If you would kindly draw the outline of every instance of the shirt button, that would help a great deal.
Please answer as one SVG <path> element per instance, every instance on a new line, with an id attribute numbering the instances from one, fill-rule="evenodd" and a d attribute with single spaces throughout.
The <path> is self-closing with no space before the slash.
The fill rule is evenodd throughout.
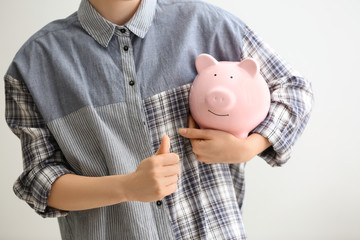
<path id="1" fill-rule="evenodd" d="M 129 80 L 129 85 L 132 86 L 135 84 L 135 81 L 131 80 L 130 82 Z"/>
<path id="2" fill-rule="evenodd" d="M 122 33 L 126 33 L 126 29 L 120 29 L 121 34 Z"/>
<path id="3" fill-rule="evenodd" d="M 156 205 L 159 206 L 163 205 L 162 204 L 162 202 L 163 201 L 160 200 L 156 201 Z"/>
<path id="4" fill-rule="evenodd" d="M 127 50 L 128 52 L 129 48 L 128 46 L 124 46 L 123 50 L 124 49 L 126 52 Z"/>

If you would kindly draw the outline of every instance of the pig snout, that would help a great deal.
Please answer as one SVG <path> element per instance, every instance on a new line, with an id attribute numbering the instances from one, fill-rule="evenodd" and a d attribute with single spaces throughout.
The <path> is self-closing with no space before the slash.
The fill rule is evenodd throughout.
<path id="1" fill-rule="evenodd" d="M 234 106 L 236 98 L 233 92 L 229 89 L 221 87 L 216 87 L 218 88 L 213 88 L 209 90 L 205 97 L 206 102 L 211 110 L 219 112 L 219 113 L 223 113 L 229 110 Z"/>

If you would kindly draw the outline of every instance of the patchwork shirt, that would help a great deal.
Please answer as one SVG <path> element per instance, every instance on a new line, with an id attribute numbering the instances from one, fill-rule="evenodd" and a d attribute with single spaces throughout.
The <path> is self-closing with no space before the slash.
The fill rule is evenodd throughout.
<path id="1" fill-rule="evenodd" d="M 220 61 L 239 61 L 247 57 L 254 57 L 260 64 L 261 73 L 266 80 L 271 93 L 271 108 L 266 118 L 254 131 L 269 139 L 272 146 L 259 155 L 272 166 L 281 166 L 289 159 L 292 147 L 304 129 L 310 114 L 313 96 L 310 83 L 294 70 L 272 50 L 243 22 L 231 14 L 217 7 L 198 0 L 142 0 L 138 10 L 129 22 L 122 26 L 115 25 L 102 17 L 87 0 L 82 0 L 78 11 L 66 18 L 52 22 L 33 35 L 17 53 L 5 76 L 6 106 L 6 119 L 10 128 L 21 140 L 24 163 L 24 170 L 14 184 L 14 192 L 21 199 L 25 201 L 42 217 L 58 217 L 62 239 L 246 239 L 241 213 L 244 194 L 244 164 L 218 164 L 208 165 L 197 161 L 189 141 L 178 134 L 178 129 L 187 126 L 189 87 L 196 76 L 195 59 L 200 53 L 208 53 Z M 151 203 L 135 202 L 124 202 L 111 206 L 81 211 L 61 211 L 47 206 L 47 199 L 53 182 L 64 174 L 71 173 L 91 177 L 125 174 L 135 171 L 139 163 L 155 153 L 164 134 L 171 138 L 171 151 L 180 155 L 182 171 L 178 183 L 178 191 L 160 201 Z"/>

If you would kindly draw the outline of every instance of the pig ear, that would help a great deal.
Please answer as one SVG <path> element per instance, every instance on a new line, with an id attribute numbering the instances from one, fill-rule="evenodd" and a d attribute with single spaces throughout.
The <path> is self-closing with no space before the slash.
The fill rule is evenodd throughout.
<path id="1" fill-rule="evenodd" d="M 210 55 L 206 54 L 200 54 L 196 59 L 196 63 L 195 63 L 198 74 L 199 73 L 205 69 L 210 66 L 216 65 L 218 62 L 217 60 Z"/>
<path id="2" fill-rule="evenodd" d="M 247 71 L 251 76 L 255 76 L 259 71 L 259 66 L 256 60 L 252 58 L 247 58 L 243 60 L 237 65 L 239 66 L 243 69 Z"/>

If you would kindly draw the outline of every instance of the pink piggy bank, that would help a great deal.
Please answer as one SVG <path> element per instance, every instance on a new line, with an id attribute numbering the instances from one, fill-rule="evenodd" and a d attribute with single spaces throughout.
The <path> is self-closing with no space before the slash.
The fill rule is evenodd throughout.
<path id="1" fill-rule="evenodd" d="M 250 131 L 265 119 L 269 110 L 270 104 L 270 94 L 268 86 L 266 82 L 259 72 L 259 66 L 254 59 L 248 58 L 240 62 L 233 62 L 219 61 L 207 54 L 200 54 L 196 60 L 196 67 L 198 74 L 194 81 L 190 90 L 189 101 L 191 114 L 194 119 L 200 128 L 216 129 L 228 132 L 239 138 L 243 139 L 247 137 Z"/>

